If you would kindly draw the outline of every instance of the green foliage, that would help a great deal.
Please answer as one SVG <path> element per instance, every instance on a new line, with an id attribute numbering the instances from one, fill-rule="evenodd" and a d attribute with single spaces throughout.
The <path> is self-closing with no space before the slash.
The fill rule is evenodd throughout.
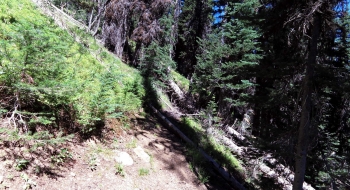
<path id="1" fill-rule="evenodd" d="M 25 181 L 25 185 L 24 183 L 23 188 L 25 190 L 31 189 L 37 185 L 36 182 L 29 178 L 27 174 L 23 173 L 19 176 Z"/>
<path id="2" fill-rule="evenodd" d="M 220 163 L 226 167 L 231 169 L 239 174 L 239 176 L 244 178 L 245 174 L 245 172 L 242 166 L 242 162 L 232 154 L 232 152 L 224 145 L 217 142 L 212 138 L 207 138 L 209 139 L 202 140 L 203 148 L 207 151 L 211 152 L 216 155 L 216 159 L 220 161 Z"/>
<path id="3" fill-rule="evenodd" d="M 92 56 L 91 52 L 96 51 L 98 46 L 91 37 L 78 30 L 72 30 L 83 37 L 87 43 L 91 43 L 91 49 L 86 48 L 76 42 L 67 32 L 60 29 L 50 20 L 40 14 L 28 0 L 12 1 L 7 0 L 0 3 L 0 24 L 1 28 L 0 33 L 0 84 L 5 87 L 0 89 L 1 96 L 9 98 L 1 100 L 1 113 L 13 110 L 13 99 L 18 98 L 16 103 L 20 109 L 16 114 L 21 114 L 32 127 L 39 124 L 48 125 L 56 125 L 61 118 L 62 112 L 69 115 L 71 122 L 82 126 L 83 131 L 88 132 L 94 129 L 96 124 L 108 117 L 121 117 L 122 113 L 136 111 L 141 107 L 144 94 L 142 79 L 138 73 L 122 64 L 119 60 L 110 55 L 103 50 L 104 54 Z M 2 14 L 12 7 L 8 14 Z M 43 112 L 48 115 L 42 116 Z"/>
<path id="4" fill-rule="evenodd" d="M 30 163 L 28 160 L 22 159 L 17 159 L 15 164 L 15 168 L 17 171 L 21 171 L 27 168 Z"/>
<path id="5" fill-rule="evenodd" d="M 170 72 L 175 66 L 175 62 L 172 59 L 171 53 L 173 48 L 171 44 L 174 39 L 171 37 L 172 15 L 165 15 L 159 20 L 161 27 L 163 30 L 162 34 L 159 36 L 157 40 L 152 41 L 144 50 L 144 55 L 141 60 L 140 68 L 144 74 L 144 75 L 164 82 L 168 80 Z"/>
<path id="6" fill-rule="evenodd" d="M 163 110 L 165 110 L 169 108 L 170 105 L 171 107 L 171 102 L 168 96 L 161 91 L 163 90 L 158 89 L 154 91 L 156 91 L 156 96 L 158 97 L 160 108 Z"/>
<path id="7" fill-rule="evenodd" d="M 92 9 L 94 9 L 96 13 L 96 9 L 98 8 L 97 2 L 93 0 L 64 0 L 66 1 L 58 0 L 50 0 L 52 3 L 58 7 L 60 7 L 64 8 L 65 13 L 66 12 L 77 20 L 87 25 L 88 24 L 89 14 L 90 14 Z"/>
<path id="8" fill-rule="evenodd" d="M 45 147 L 49 146 L 53 147 L 58 146 L 73 138 L 74 134 L 70 135 L 63 136 L 62 132 L 55 135 L 55 136 L 47 131 L 40 131 L 33 133 L 20 133 L 18 129 L 10 129 L 6 127 L 1 127 L 0 130 L 0 141 L 6 142 L 11 144 L 14 145 L 18 145 L 30 147 L 30 151 L 35 151 L 39 147 Z"/>
<path id="9" fill-rule="evenodd" d="M 127 143 L 126 147 L 130 149 L 132 148 L 136 148 L 137 146 L 137 140 L 136 139 L 132 139 L 129 143 Z"/>
<path id="10" fill-rule="evenodd" d="M 179 73 L 183 75 L 187 78 L 191 77 L 194 71 L 194 67 L 199 63 L 195 57 L 206 52 L 201 51 L 200 46 L 198 39 L 203 39 L 206 35 L 209 30 L 211 24 L 212 18 L 211 14 L 212 10 L 212 1 L 206 0 L 202 1 L 198 0 L 186 0 L 181 8 L 181 13 L 178 19 L 178 29 L 177 33 L 178 37 L 175 50 L 175 55 L 174 57 L 177 63 L 177 69 Z"/>
<path id="11" fill-rule="evenodd" d="M 144 71 L 145 75 L 149 76 L 163 80 L 166 80 L 168 77 L 168 67 L 172 68 L 171 67 L 174 63 L 169 55 L 169 49 L 168 51 L 169 46 L 161 47 L 158 43 L 154 42 L 152 42 L 148 47 L 144 49 L 145 53 L 145 55 L 141 62 L 140 66 L 142 71 Z"/>
<path id="12" fill-rule="evenodd" d="M 206 173 L 205 169 L 201 168 L 198 168 L 198 178 L 201 183 L 204 184 L 208 182 L 209 182 L 209 180 L 210 176 Z"/>
<path id="13" fill-rule="evenodd" d="M 181 130 L 196 144 L 200 145 L 203 150 L 208 153 L 216 160 L 226 168 L 235 173 L 240 177 L 244 178 L 245 174 L 241 161 L 232 154 L 230 150 L 223 145 L 218 143 L 212 138 L 204 134 L 204 130 L 202 125 L 197 121 L 189 117 L 183 117 L 181 122 L 182 126 Z M 191 163 L 193 168 L 205 168 L 205 164 L 203 159 L 199 153 L 199 151 L 195 149 L 190 147 L 187 151 L 188 156 L 190 156 L 192 160 Z M 203 175 L 204 178 L 207 175 Z"/>
<path id="14" fill-rule="evenodd" d="M 97 154 L 90 154 L 88 160 L 89 158 L 88 163 L 88 168 L 92 171 L 96 170 L 97 166 Z"/>
<path id="15" fill-rule="evenodd" d="M 139 168 L 139 176 L 144 176 L 149 175 L 149 169 L 145 168 L 141 168 L 140 170 Z"/>
<path id="16" fill-rule="evenodd" d="M 170 73 L 176 84 L 178 84 L 181 89 L 186 92 L 188 92 L 189 91 L 190 81 L 186 78 L 180 74 L 175 71 L 172 70 L 171 73 Z"/>
<path id="17" fill-rule="evenodd" d="M 116 174 L 121 175 L 119 176 L 125 177 L 125 173 L 123 165 L 119 163 L 117 163 L 116 165 L 115 163 L 115 167 L 114 165 L 116 172 Z"/>
<path id="18" fill-rule="evenodd" d="M 73 158 L 72 154 L 71 154 L 67 148 L 61 148 L 57 154 L 53 156 L 51 156 L 51 162 L 58 165 L 62 164 L 68 160 Z"/>
<path id="19" fill-rule="evenodd" d="M 251 79 L 252 75 L 251 71 L 253 67 L 257 65 L 262 57 L 259 53 L 260 49 L 257 39 L 259 37 L 259 33 L 255 27 L 245 20 L 248 17 L 254 17 L 254 9 L 257 0 L 252 7 L 250 4 L 254 1 L 245 1 L 242 3 L 228 4 L 227 15 L 234 16 L 218 30 L 208 34 L 206 39 L 199 39 L 200 48 L 203 53 L 197 56 L 198 65 L 196 65 L 193 80 L 193 92 L 198 93 L 204 106 L 215 97 L 214 101 L 218 103 L 219 107 L 226 104 L 226 107 L 237 106 L 241 106 L 245 105 L 249 89 L 255 85 Z"/>

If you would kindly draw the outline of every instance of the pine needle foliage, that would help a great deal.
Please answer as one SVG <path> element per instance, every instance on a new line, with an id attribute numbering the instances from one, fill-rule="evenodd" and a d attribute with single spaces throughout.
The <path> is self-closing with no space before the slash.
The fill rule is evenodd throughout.
<path id="1" fill-rule="evenodd" d="M 193 79 L 193 91 L 199 93 L 201 100 L 202 106 L 206 106 L 214 97 L 214 101 L 218 103 L 218 111 L 221 112 L 228 107 L 223 105 L 229 105 L 228 108 L 232 106 L 241 106 L 246 105 L 245 101 L 251 92 L 254 85 L 252 80 L 253 73 L 251 72 L 252 68 L 258 64 L 261 58 L 259 44 L 256 39 L 259 37 L 259 31 L 254 26 L 246 17 L 250 17 L 254 18 L 254 8 L 258 2 L 257 1 L 245 1 L 242 3 L 229 4 L 227 8 L 227 22 L 220 28 L 208 35 L 206 39 L 199 40 L 200 46 L 203 52 L 202 54 L 197 56 L 198 63 L 195 68 L 195 73 Z M 254 6 L 250 6 L 254 2 Z"/>
<path id="2" fill-rule="evenodd" d="M 65 31 L 57 27 L 52 20 L 40 14 L 29 0 L 22 0 L 16 1 L 6 0 L 0 2 L 0 93 L 2 97 L 0 101 L 1 115 L 26 132 L 35 131 L 37 125 L 51 126 L 60 128 L 65 127 L 73 128 L 87 132 L 95 129 L 96 124 L 102 122 L 108 117 L 122 117 L 123 113 L 137 111 L 141 107 L 144 94 L 142 83 L 142 77 L 135 71 L 130 72 L 128 68 L 124 74 L 125 66 L 117 59 L 112 57 L 105 52 L 99 57 L 92 55 L 87 47 L 78 43 Z M 28 128 L 30 123 L 31 129 Z"/>

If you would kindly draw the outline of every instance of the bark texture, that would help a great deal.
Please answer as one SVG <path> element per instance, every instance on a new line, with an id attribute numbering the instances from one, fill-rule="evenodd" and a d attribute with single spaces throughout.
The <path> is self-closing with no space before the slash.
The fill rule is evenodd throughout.
<path id="1" fill-rule="evenodd" d="M 309 142 L 308 141 L 312 125 L 312 96 L 314 92 L 313 83 L 313 79 L 316 62 L 317 52 L 317 44 L 320 33 L 321 23 L 319 12 L 314 15 L 314 19 L 312 28 L 312 35 L 309 44 L 309 51 L 308 58 L 306 64 L 306 72 L 302 87 L 303 93 L 301 101 L 302 103 L 302 108 L 301 117 L 298 134 L 297 150 L 296 155 L 295 168 L 296 166 L 295 172 L 295 176 L 293 186 L 293 190 L 302 190 L 305 175 L 307 151 Z"/>

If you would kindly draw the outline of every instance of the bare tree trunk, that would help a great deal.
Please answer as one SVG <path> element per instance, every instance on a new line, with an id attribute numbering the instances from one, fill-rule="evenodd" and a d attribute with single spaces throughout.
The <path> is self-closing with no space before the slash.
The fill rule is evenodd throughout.
<path id="1" fill-rule="evenodd" d="M 94 9 L 92 9 L 92 11 L 90 15 L 88 26 L 89 31 L 91 31 L 92 25 L 93 25 L 93 21 L 92 18 L 93 20 Z"/>
<path id="2" fill-rule="evenodd" d="M 97 8 L 97 14 L 98 15 L 94 16 L 94 9 L 92 9 L 88 25 L 88 32 L 89 32 L 94 36 L 98 33 L 100 26 L 101 20 L 103 16 L 108 1 L 104 0 L 98 0 L 97 3 L 98 3 Z"/>
<path id="3" fill-rule="evenodd" d="M 303 185 L 305 175 L 307 150 L 309 142 L 308 140 L 310 134 L 308 133 L 312 127 L 311 121 L 312 119 L 312 105 L 313 85 L 313 81 L 314 71 L 316 63 L 317 51 L 317 44 L 320 33 L 321 23 L 319 12 L 314 15 L 314 19 L 312 29 L 312 35 L 309 44 L 309 52 L 308 59 L 306 65 L 306 74 L 304 78 L 303 85 L 303 93 L 301 101 L 302 101 L 302 109 L 299 130 L 297 148 L 295 166 L 296 167 L 295 172 L 295 176 L 293 186 L 293 190 L 301 190 Z"/>
<path id="4" fill-rule="evenodd" d="M 95 37 L 99 30 L 98 31 L 99 28 L 101 19 L 99 18 L 95 28 L 95 31 L 92 31 L 92 35 Z"/>
<path id="5" fill-rule="evenodd" d="M 173 58 L 174 54 L 174 50 L 176 42 L 176 41 L 178 34 L 178 22 L 181 10 L 181 1 L 179 0 L 175 0 L 174 3 L 175 3 L 174 8 L 174 24 L 172 25 L 171 34 L 171 48 L 169 50 L 169 56 Z"/>
<path id="6" fill-rule="evenodd" d="M 107 1 L 106 4 L 105 19 L 102 30 L 103 40 L 108 49 L 114 52 L 118 57 L 122 58 L 123 53 L 124 45 L 126 41 L 129 28 L 127 21 L 130 11 L 129 9 L 130 5 L 130 0 L 113 0 L 111 1 Z"/>

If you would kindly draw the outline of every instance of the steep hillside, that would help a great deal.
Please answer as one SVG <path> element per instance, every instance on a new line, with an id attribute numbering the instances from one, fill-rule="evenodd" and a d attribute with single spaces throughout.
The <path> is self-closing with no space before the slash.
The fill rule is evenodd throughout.
<path id="1" fill-rule="evenodd" d="M 128 112 L 137 112 L 141 108 L 144 91 L 142 85 L 142 78 L 137 71 L 125 65 L 120 61 L 98 46 L 95 41 L 76 28 L 70 28 L 71 33 L 79 34 L 80 44 L 66 31 L 59 28 L 55 25 L 53 20 L 41 15 L 30 1 L 2 1 L 1 6 L 0 20 L 1 28 L 0 34 L 1 44 L 0 50 L 1 54 L 0 81 L 2 87 L 0 92 L 2 96 L 1 105 L 2 114 L 10 117 L 10 122 L 24 128 L 24 133 L 29 131 L 29 124 L 41 122 L 38 118 L 46 121 L 40 125 L 54 125 L 60 129 L 66 126 L 60 121 L 70 122 L 83 131 L 93 130 L 97 123 L 108 118 L 117 118 Z M 91 53 L 98 50 L 98 54 Z"/>

